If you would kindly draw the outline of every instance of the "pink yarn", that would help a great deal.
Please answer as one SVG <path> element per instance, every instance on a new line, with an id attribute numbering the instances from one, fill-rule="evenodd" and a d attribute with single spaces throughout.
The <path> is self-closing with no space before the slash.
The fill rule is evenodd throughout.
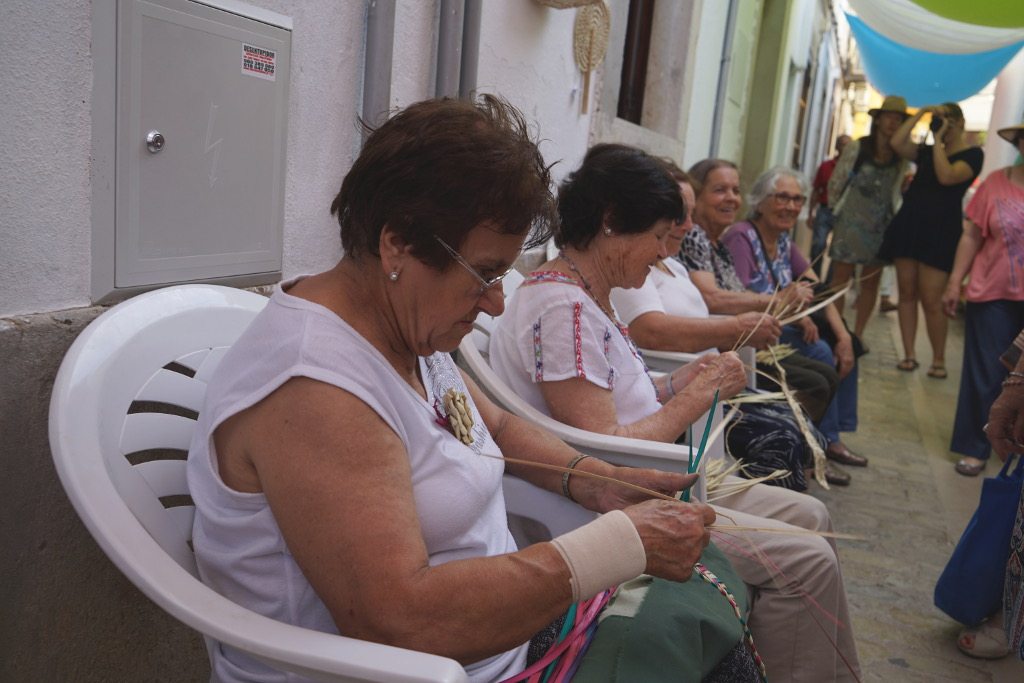
<path id="1" fill-rule="evenodd" d="M 615 589 L 613 588 L 605 591 L 591 599 L 580 603 L 577 612 L 577 619 L 573 629 L 563 641 L 552 646 L 542 658 L 522 672 L 504 680 L 500 683 L 519 683 L 523 681 L 530 683 L 539 683 L 545 668 L 565 652 L 573 648 L 571 652 L 578 653 L 586 641 L 586 630 L 596 619 L 601 610 L 607 605 Z M 558 672 L 563 669 L 563 663 L 567 661 L 571 662 L 574 657 L 567 657 L 560 664 L 551 680 L 557 680 Z"/>

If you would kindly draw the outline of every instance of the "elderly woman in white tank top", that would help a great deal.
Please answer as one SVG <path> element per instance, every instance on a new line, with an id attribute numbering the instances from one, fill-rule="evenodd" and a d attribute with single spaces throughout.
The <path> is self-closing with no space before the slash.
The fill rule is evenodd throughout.
<path id="1" fill-rule="evenodd" d="M 736 393 L 746 381 L 735 352 L 705 357 L 654 382 L 626 329 L 615 316 L 610 299 L 613 288 L 635 289 L 644 285 L 651 267 L 668 256 L 668 235 L 684 226 L 686 215 L 678 186 L 663 163 L 641 151 L 622 145 L 602 144 L 590 149 L 581 166 L 562 183 L 559 192 L 558 256 L 533 272 L 515 292 L 490 341 L 492 367 L 529 403 L 564 423 L 597 432 L 667 442 L 678 440 L 716 389 L 723 399 Z M 832 529 L 828 511 L 818 499 L 786 489 L 756 484 L 741 492 L 722 496 L 713 507 L 742 526 L 777 528 L 781 533 L 752 533 L 739 543 L 716 533 L 714 538 L 756 598 L 748 621 L 771 679 L 783 681 L 854 681 L 860 674 L 838 559 L 834 547 L 820 537 L 801 534 L 793 526 L 819 530 Z M 832 617 L 823 620 L 813 605 L 823 606 Z M 752 554 L 747 541 L 760 549 Z"/>
<path id="2" fill-rule="evenodd" d="M 268 617 L 314 629 L 449 656 L 463 663 L 472 681 L 497 681 L 524 670 L 530 638 L 578 601 L 644 572 L 673 581 L 686 581 L 707 543 L 715 513 L 705 505 L 654 500 L 619 486 L 488 458 L 508 453 L 522 459 L 606 475 L 668 493 L 690 487 L 693 476 L 615 467 L 591 457 L 581 461 L 571 448 L 493 405 L 454 364 L 450 356 L 479 313 L 499 314 L 504 306 L 500 281 L 520 253 L 530 229 L 553 216 L 548 170 L 519 113 L 501 100 L 487 96 L 477 103 L 436 99 L 410 106 L 371 134 L 331 206 L 340 223 L 344 257 L 329 271 L 283 283 L 262 313 L 226 355 L 211 383 L 188 459 L 188 482 L 196 505 L 194 545 L 201 578 L 215 590 Z M 549 542 L 518 550 L 507 525 L 500 481 L 505 469 L 604 514 L 591 524 Z M 285 681 L 286 676 L 223 645 L 214 652 L 214 677 L 221 681 Z M 473 417 L 471 427 L 458 417 L 465 411 Z"/>

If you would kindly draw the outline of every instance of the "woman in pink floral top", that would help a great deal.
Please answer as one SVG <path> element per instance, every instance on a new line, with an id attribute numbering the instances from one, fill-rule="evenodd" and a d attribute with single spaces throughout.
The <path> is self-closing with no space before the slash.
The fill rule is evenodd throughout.
<path id="1" fill-rule="evenodd" d="M 990 407 L 998 394 L 1006 372 L 998 357 L 1024 325 L 1024 161 L 1018 161 L 1016 165 L 993 171 L 980 186 L 966 209 L 962 235 L 957 248 L 953 269 L 943 299 L 943 307 L 948 316 L 953 317 L 963 289 L 966 298 L 964 356 L 954 429 L 950 449 L 961 456 L 955 470 L 966 476 L 976 476 L 983 470 L 990 455 L 990 446 L 983 430 Z M 999 130 L 999 134 L 1024 154 L 1024 124 Z M 962 287 L 964 277 L 970 274 L 966 287 Z"/>

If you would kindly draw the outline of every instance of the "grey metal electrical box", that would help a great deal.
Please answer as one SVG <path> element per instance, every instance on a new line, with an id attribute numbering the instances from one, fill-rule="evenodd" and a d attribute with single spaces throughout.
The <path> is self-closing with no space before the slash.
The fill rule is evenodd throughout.
<path id="1" fill-rule="evenodd" d="M 250 284 L 277 280 L 281 272 L 291 24 L 277 15 L 230 0 L 118 0 L 116 7 L 113 154 L 113 211 L 98 217 L 94 209 L 93 294 L 99 300 L 115 292 L 178 282 L 220 280 Z M 100 121 L 93 130 L 110 131 Z M 103 145 L 102 136 L 93 147 L 98 152 Z"/>

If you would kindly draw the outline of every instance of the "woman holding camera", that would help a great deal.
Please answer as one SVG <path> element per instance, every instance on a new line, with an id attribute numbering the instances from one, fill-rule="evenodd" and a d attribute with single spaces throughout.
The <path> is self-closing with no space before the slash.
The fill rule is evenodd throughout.
<path id="1" fill-rule="evenodd" d="M 963 196 L 981 170 L 984 156 L 980 148 L 969 146 L 964 135 L 965 120 L 961 108 L 953 102 L 941 105 L 923 107 L 904 121 L 890 140 L 891 147 L 904 159 L 916 162 L 918 169 L 905 195 L 903 204 L 888 228 L 880 252 L 881 259 L 895 261 L 899 294 L 899 318 L 905 358 L 896 366 L 901 370 L 912 371 L 919 366 L 915 352 L 918 300 L 924 310 L 926 326 L 933 354 L 928 376 L 940 379 L 947 377 L 944 357 L 947 325 L 942 302 L 961 232 Z M 934 144 L 915 144 L 910 138 L 911 131 L 924 114 L 931 114 L 931 127 L 934 137 Z"/>

